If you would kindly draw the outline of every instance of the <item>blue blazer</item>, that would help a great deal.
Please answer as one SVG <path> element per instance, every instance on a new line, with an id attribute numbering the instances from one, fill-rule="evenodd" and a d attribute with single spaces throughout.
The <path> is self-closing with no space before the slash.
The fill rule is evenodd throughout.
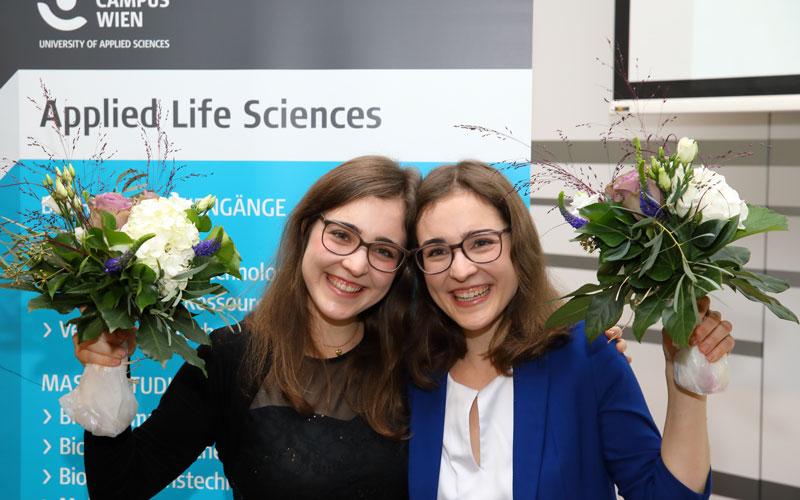
<path id="1" fill-rule="evenodd" d="M 626 359 L 617 352 L 615 346 L 600 339 L 589 345 L 581 322 L 572 331 L 572 340 L 564 347 L 550 352 L 540 359 L 514 367 L 513 492 L 515 499 L 616 499 L 614 484 L 625 499 L 708 499 L 711 489 L 710 470 L 704 494 L 696 494 L 675 479 L 662 462 L 660 455 L 661 437 L 647 407 L 639 385 Z M 411 437 L 409 451 L 409 491 L 411 499 L 435 499 L 437 494 L 445 412 L 446 378 L 442 377 L 438 390 L 426 391 L 412 386 L 409 391 L 411 410 Z"/>

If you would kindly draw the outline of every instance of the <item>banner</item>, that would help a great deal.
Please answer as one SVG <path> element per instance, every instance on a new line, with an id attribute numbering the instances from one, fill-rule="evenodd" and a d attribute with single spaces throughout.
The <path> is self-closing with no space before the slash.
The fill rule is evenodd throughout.
<path id="1" fill-rule="evenodd" d="M 127 168 L 149 168 L 164 176 L 177 167 L 175 191 L 190 199 L 213 193 L 219 199 L 210 216 L 233 237 L 242 256 L 241 280 L 225 280 L 231 294 L 215 305 L 232 304 L 239 319 L 252 309 L 274 274 L 272 260 L 286 217 L 314 180 L 349 158 L 366 154 L 383 154 L 426 171 L 436 165 L 472 157 L 494 163 L 526 156 L 530 132 L 531 84 L 531 3 L 519 1 L 374 2 L 369 0 L 269 2 L 250 0 L 231 5 L 208 1 L 144 0 L 59 0 L 21 3 L 3 7 L 1 38 L 7 50 L 0 65 L 0 157 L 4 157 L 0 215 L 18 220 L 25 211 L 47 211 L 38 199 L 24 194 L 15 181 L 40 182 L 23 165 L 57 166 L 68 160 L 85 180 L 100 176 L 108 183 Z M 0 456 L 0 476 L 8 498 L 87 499 L 83 466 L 83 431 L 60 410 L 58 398 L 77 385 L 82 368 L 74 356 L 68 318 L 51 311 L 26 312 L 30 295 L 1 290 L 0 383 L 5 410 L 0 417 L 6 435 Z M 212 446 L 156 498 L 230 498 L 232 493 Z M 132 371 L 140 407 L 132 426 L 140 425 L 154 409 L 182 360 L 175 358 L 164 368 L 146 359 Z M 458 125 L 479 125 L 514 134 L 522 145 L 463 129 Z M 217 317 L 201 315 L 198 322 L 208 331 L 224 325 Z M 506 169 L 513 183 L 525 183 L 528 170 Z M 158 133 L 164 130 L 174 150 L 165 155 Z M 114 155 L 100 164 L 91 160 L 102 150 Z M 51 128 L 60 124 L 64 142 Z"/>

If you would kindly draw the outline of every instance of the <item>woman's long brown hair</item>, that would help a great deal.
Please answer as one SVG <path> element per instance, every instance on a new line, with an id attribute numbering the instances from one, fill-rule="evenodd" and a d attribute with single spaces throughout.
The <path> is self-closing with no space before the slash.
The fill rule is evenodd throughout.
<path id="1" fill-rule="evenodd" d="M 410 236 L 415 218 L 415 197 L 420 178 L 419 172 L 414 168 L 404 169 L 388 158 L 377 156 L 366 156 L 353 159 L 328 172 L 313 185 L 289 215 L 277 254 L 273 281 L 252 313 L 243 320 L 250 333 L 250 340 L 244 361 L 245 387 L 258 387 L 262 384 L 279 388 L 286 399 L 300 414 L 310 414 L 314 410 L 304 396 L 305 383 L 301 376 L 301 366 L 305 355 L 316 351 L 312 338 L 308 290 L 302 276 L 301 264 L 313 224 L 322 213 L 363 197 L 372 196 L 384 199 L 398 198 L 406 202 L 405 231 Z M 406 434 L 407 424 L 405 401 L 405 379 L 402 363 L 402 334 L 409 330 L 413 276 L 412 265 L 406 264 L 397 273 L 387 297 L 359 315 L 364 324 L 364 337 L 358 349 L 347 359 L 345 396 L 352 409 L 364 418 L 374 431 L 388 437 L 399 438 Z"/>
<path id="2" fill-rule="evenodd" d="M 488 355 L 492 363 L 501 373 L 508 374 L 513 365 L 540 357 L 552 347 L 565 341 L 569 337 L 564 328 L 549 330 L 544 327 L 545 321 L 558 306 L 558 294 L 548 279 L 544 254 L 534 225 L 527 207 L 512 185 L 501 172 L 491 166 L 475 161 L 464 161 L 457 164 L 439 166 L 426 176 L 420 186 L 417 198 L 417 220 L 436 202 L 450 195 L 465 192 L 473 193 L 495 207 L 510 228 L 510 256 L 519 281 L 518 290 L 505 309 L 499 326 L 489 346 Z M 424 275 L 417 270 L 419 283 L 416 293 L 415 308 L 415 326 L 411 330 L 407 362 L 410 375 L 414 383 L 423 388 L 434 388 L 440 377 L 468 352 L 465 338 L 459 326 L 435 304 L 424 283 Z"/>

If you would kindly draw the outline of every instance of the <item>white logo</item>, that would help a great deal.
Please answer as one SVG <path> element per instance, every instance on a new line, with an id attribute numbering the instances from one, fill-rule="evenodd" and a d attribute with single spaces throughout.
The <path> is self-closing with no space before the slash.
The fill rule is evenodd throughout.
<path id="1" fill-rule="evenodd" d="M 44 21 L 52 27 L 61 31 L 73 31 L 79 29 L 87 23 L 86 18 L 79 16 L 68 19 L 63 19 L 55 15 L 47 4 L 43 2 L 38 2 L 37 5 L 39 12 Z M 57 6 L 64 11 L 70 11 L 75 7 L 77 0 L 56 0 Z"/>

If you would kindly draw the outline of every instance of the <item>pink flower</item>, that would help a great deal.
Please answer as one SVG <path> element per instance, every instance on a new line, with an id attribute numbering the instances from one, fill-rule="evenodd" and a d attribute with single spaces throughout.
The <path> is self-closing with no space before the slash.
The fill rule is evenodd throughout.
<path id="1" fill-rule="evenodd" d="M 119 229 L 127 220 L 130 213 L 130 210 L 133 205 L 133 201 L 120 193 L 112 193 L 100 194 L 90 199 L 88 203 L 90 210 L 90 225 L 93 227 L 102 227 L 102 222 L 101 211 L 105 211 L 111 214 L 116 219 L 116 229 Z"/>
<path id="2" fill-rule="evenodd" d="M 612 183 L 606 186 L 605 191 L 615 202 L 622 202 L 623 206 L 631 210 L 641 211 L 640 200 L 639 196 L 640 192 L 638 171 L 632 168 L 629 172 L 622 174 L 612 181 Z M 661 205 L 663 197 L 660 189 L 655 181 L 647 176 L 647 183 L 650 194 L 657 204 Z"/>

